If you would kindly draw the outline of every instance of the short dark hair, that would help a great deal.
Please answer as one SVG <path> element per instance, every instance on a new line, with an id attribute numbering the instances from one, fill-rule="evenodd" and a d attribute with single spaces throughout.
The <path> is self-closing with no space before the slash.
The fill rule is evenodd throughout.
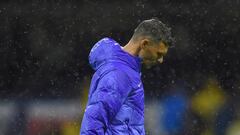
<path id="1" fill-rule="evenodd" d="M 145 36 L 149 38 L 155 42 L 157 42 L 156 43 L 161 41 L 165 43 L 170 46 L 173 46 L 175 40 L 174 39 L 172 36 L 171 32 L 171 28 L 169 27 L 165 24 L 161 22 L 158 18 L 154 17 L 154 18 L 147 20 L 142 21 L 137 27 L 134 31 L 133 38 L 134 39 L 141 36 Z"/>

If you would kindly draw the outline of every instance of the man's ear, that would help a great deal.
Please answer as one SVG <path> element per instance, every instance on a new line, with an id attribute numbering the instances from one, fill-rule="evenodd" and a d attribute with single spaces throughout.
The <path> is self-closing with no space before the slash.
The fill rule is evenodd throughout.
<path id="1" fill-rule="evenodd" d="M 147 39 L 142 39 L 140 43 L 141 48 L 144 49 L 148 46 L 150 41 Z"/>

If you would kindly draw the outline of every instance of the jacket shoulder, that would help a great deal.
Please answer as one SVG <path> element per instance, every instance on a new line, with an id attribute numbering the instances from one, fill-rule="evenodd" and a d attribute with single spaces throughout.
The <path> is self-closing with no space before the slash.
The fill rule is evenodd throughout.
<path id="1" fill-rule="evenodd" d="M 115 68 L 111 68 L 113 69 L 110 69 L 106 71 L 100 75 L 100 79 L 101 81 L 105 81 L 111 83 L 120 83 L 118 84 L 122 83 L 129 84 L 131 83 L 129 78 L 128 74 L 123 71 L 123 70 Z"/>

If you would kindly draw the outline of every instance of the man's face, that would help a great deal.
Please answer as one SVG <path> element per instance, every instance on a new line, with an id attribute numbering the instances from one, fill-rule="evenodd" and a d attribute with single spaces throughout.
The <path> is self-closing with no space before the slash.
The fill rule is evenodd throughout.
<path id="1" fill-rule="evenodd" d="M 163 57 L 167 54 L 168 48 L 168 47 L 165 43 L 161 41 L 158 43 L 153 42 L 148 40 L 141 42 L 141 49 L 139 55 L 143 60 L 143 64 L 146 65 L 147 68 L 149 68 L 158 63 L 163 63 Z"/>

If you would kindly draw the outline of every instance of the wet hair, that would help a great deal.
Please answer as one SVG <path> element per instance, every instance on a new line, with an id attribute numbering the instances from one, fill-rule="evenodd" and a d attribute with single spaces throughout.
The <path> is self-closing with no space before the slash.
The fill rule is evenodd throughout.
<path id="1" fill-rule="evenodd" d="M 137 39 L 139 37 L 143 36 L 148 38 L 156 43 L 159 43 L 161 41 L 165 43 L 171 47 L 173 46 L 175 40 L 174 39 L 172 36 L 171 32 L 171 28 L 167 26 L 167 25 L 163 23 L 157 18 L 153 18 L 151 19 L 142 21 L 137 27 L 134 31 L 133 38 L 133 39 Z"/>

